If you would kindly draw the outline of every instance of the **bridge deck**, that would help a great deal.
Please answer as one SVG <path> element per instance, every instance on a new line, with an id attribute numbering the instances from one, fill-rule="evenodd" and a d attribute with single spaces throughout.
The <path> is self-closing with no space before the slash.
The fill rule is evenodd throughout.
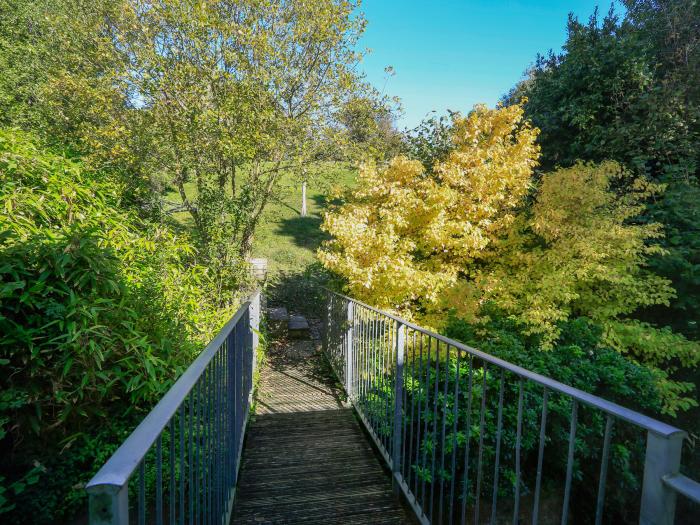
<path id="1" fill-rule="evenodd" d="M 342 404 L 340 392 L 334 385 L 325 361 L 310 342 L 300 342 L 270 356 L 270 363 L 263 372 L 262 385 L 255 418 L 248 427 L 236 499 L 233 524 L 290 524 L 294 523 L 345 524 L 395 524 L 412 523 L 392 494 L 390 478 L 384 470 L 356 420 L 351 409 Z"/>

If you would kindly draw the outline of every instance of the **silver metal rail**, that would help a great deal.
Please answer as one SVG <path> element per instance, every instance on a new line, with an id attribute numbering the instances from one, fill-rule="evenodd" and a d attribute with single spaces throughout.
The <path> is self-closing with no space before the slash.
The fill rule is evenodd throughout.
<path id="1" fill-rule="evenodd" d="M 569 523 L 575 497 L 577 522 L 603 523 L 610 510 L 635 515 L 641 524 L 671 525 L 674 520 L 677 493 L 699 503 L 700 484 L 679 474 L 684 431 L 627 408 L 533 372 L 450 339 L 343 295 L 327 291 L 324 348 L 331 364 L 368 431 L 392 471 L 396 492 L 402 491 L 421 523 L 501 523 L 505 521 L 537 523 L 543 516 L 543 484 L 548 486 L 548 522 L 551 518 L 552 494 L 559 500 L 561 525 Z M 620 461 L 613 448 L 623 441 L 631 448 L 628 464 L 639 463 L 641 481 L 620 478 L 615 468 L 610 469 L 611 456 Z M 629 509 L 612 508 L 622 502 L 605 500 L 613 482 L 625 483 L 626 494 L 639 494 Z M 579 422 L 586 422 L 585 435 L 577 435 Z M 600 433 L 592 436 L 590 429 L 600 429 Z"/>
<path id="2" fill-rule="evenodd" d="M 260 315 L 260 295 L 257 291 L 235 314 L 86 486 L 89 496 L 89 521 L 91 525 L 163 524 L 206 523 L 228 523 L 232 510 L 241 452 L 252 396 Z M 130 495 L 137 498 L 131 505 Z"/>

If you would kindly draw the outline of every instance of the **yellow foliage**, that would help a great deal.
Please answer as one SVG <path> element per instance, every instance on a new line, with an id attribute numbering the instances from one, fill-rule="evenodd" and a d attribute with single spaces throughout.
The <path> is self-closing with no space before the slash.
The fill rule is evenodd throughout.
<path id="1" fill-rule="evenodd" d="M 350 293 L 380 307 L 407 312 L 417 309 L 429 311 L 439 307 L 441 293 L 455 284 L 471 263 L 513 221 L 513 211 L 527 193 L 540 148 L 534 143 L 539 131 L 523 120 L 522 106 L 491 109 L 479 105 L 466 117 L 458 117 L 454 123 L 454 150 L 428 174 L 421 163 L 401 156 L 394 158 L 385 169 L 378 169 L 373 165 L 362 166 L 357 189 L 351 193 L 345 204 L 326 214 L 322 228 L 333 236 L 319 251 L 319 258 L 325 266 L 346 278 Z"/>
<path id="2" fill-rule="evenodd" d="M 349 293 L 376 306 L 395 310 L 409 318 L 420 316 L 421 323 L 436 327 L 445 321 L 448 308 L 469 322 L 485 321 L 484 306 L 488 302 L 522 326 L 525 332 L 538 336 L 544 350 L 554 348 L 561 323 L 573 317 L 587 317 L 602 329 L 602 342 L 653 370 L 666 413 L 672 414 L 692 406 L 691 385 L 671 379 L 677 362 L 690 367 L 700 362 L 700 345 L 670 331 L 628 318 L 640 308 L 668 303 L 675 293 L 670 281 L 646 269 L 647 257 L 662 250 L 651 241 L 662 236 L 662 225 L 638 220 L 646 201 L 663 191 L 663 186 L 632 176 L 615 163 L 579 164 L 542 175 L 531 204 L 526 203 L 539 151 L 535 141 L 538 131 L 524 122 L 520 106 L 490 110 L 478 105 L 468 117 L 455 120 L 453 128 L 454 151 L 428 171 L 417 161 L 398 156 L 383 170 L 371 165 L 363 166 L 357 188 L 349 194 L 345 203 L 327 213 L 322 227 L 333 237 L 323 245 L 318 254 L 324 266 L 345 278 Z"/>
<path id="3" fill-rule="evenodd" d="M 662 187 L 641 179 L 629 181 L 624 192 L 616 192 L 614 187 L 630 176 L 614 162 L 606 162 L 599 165 L 581 163 L 543 176 L 530 216 L 521 215 L 505 237 L 493 246 L 486 268 L 475 278 L 483 293 L 482 300 L 490 300 L 523 323 L 531 332 L 544 335 L 545 346 L 551 345 L 558 335 L 557 323 L 573 315 L 584 315 L 600 323 L 631 313 L 641 307 L 667 303 L 675 293 L 669 281 L 644 269 L 646 256 L 660 248 L 648 245 L 648 241 L 662 235 L 661 225 L 654 223 L 636 223 L 631 220 L 641 213 L 644 200 L 661 191 Z"/>

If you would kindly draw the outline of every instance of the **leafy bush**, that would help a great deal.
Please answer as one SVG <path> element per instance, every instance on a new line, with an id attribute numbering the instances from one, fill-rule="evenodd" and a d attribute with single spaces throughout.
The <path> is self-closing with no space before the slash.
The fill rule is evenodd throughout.
<path id="1" fill-rule="evenodd" d="M 1 377 L 0 426 L 7 428 L 2 447 L 11 452 L 4 457 L 1 467 L 10 482 L 20 479 L 36 460 L 48 471 L 42 482 L 27 489 L 29 502 L 33 491 L 56 491 L 52 499 L 45 494 L 34 500 L 55 502 L 45 505 L 46 520 L 60 519 L 71 505 L 65 494 L 80 477 L 60 475 L 61 469 L 82 467 L 84 475 L 94 470 L 107 449 L 105 440 L 95 438 L 96 421 L 112 421 L 122 427 L 149 408 L 168 388 L 218 326 L 235 301 L 230 288 L 218 289 L 205 268 L 196 263 L 196 254 L 187 239 L 175 235 L 163 227 L 147 224 L 120 208 L 119 188 L 98 174 L 86 172 L 79 162 L 41 149 L 30 135 L 15 131 L 0 131 L 0 359 Z M 71 468 L 61 457 L 84 457 Z M 209 298 L 229 297 L 220 303 Z M 51 465 L 64 465 L 56 472 Z"/>

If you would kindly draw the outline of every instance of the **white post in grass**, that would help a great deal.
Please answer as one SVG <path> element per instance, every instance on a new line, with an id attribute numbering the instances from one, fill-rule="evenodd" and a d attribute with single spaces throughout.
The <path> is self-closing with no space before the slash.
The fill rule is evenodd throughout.
<path id="1" fill-rule="evenodd" d="M 302 195 L 301 212 L 301 216 L 303 217 L 307 216 L 306 189 L 307 184 L 305 180 L 302 183 Z"/>

